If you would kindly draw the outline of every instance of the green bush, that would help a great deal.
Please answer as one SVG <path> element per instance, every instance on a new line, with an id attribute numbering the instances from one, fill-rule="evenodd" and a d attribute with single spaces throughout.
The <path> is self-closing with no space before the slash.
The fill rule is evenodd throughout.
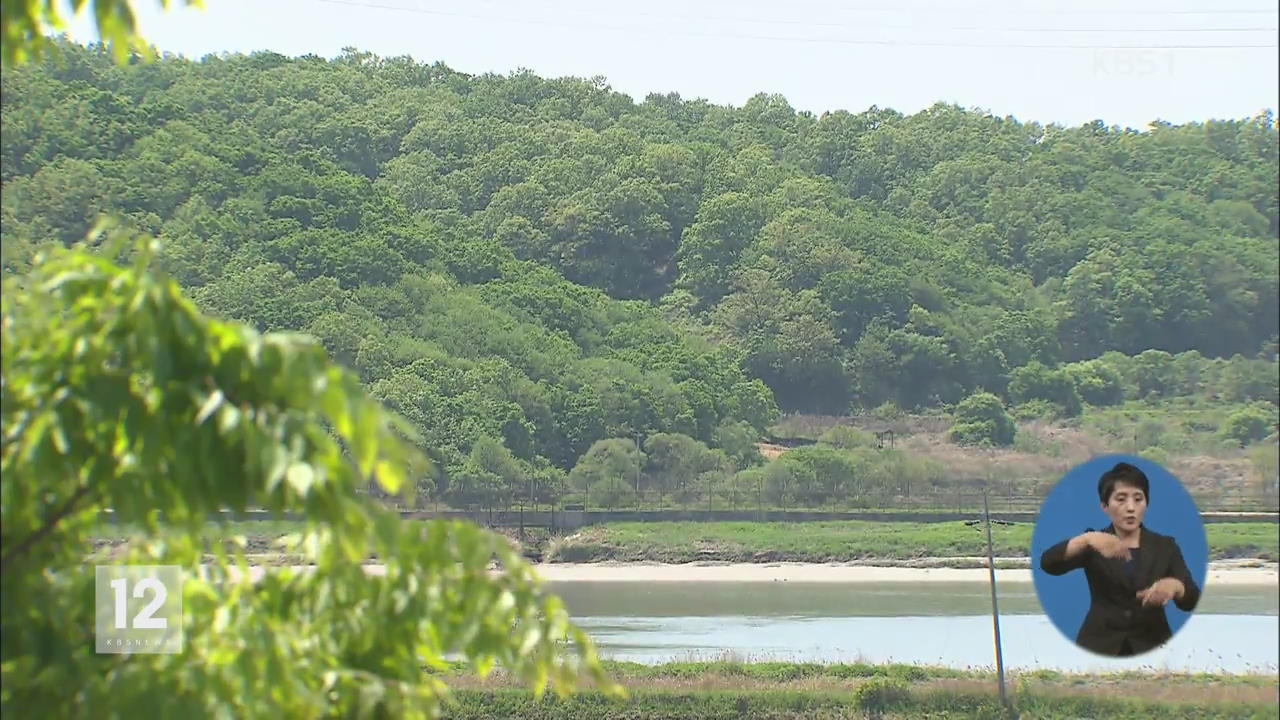
<path id="1" fill-rule="evenodd" d="M 890 421 L 901 420 L 906 416 L 904 411 L 893 402 L 887 401 L 878 406 L 870 413 L 871 417 L 881 421 Z"/>
<path id="2" fill-rule="evenodd" d="M 897 708 L 907 704 L 910 699 L 910 695 L 907 684 L 901 680 L 894 678 L 877 677 L 867 681 L 859 686 L 854 694 L 855 704 L 861 710 L 873 713 L 878 713 Z"/>
<path id="3" fill-rule="evenodd" d="M 1039 362 L 1034 361 L 1024 366 L 1013 370 L 1009 377 L 1008 394 L 1011 401 L 1018 404 L 1036 400 L 1045 400 L 1059 407 L 1062 416 L 1073 417 L 1079 415 L 1082 409 L 1082 399 L 1076 388 L 1074 375 L 1066 369 L 1051 369 Z"/>
<path id="4" fill-rule="evenodd" d="M 1122 377 L 1113 367 L 1096 360 L 1064 365 L 1065 370 L 1073 376 L 1074 383 L 1083 401 L 1095 406 L 1108 406 L 1120 404 L 1124 401 L 1124 389 Z"/>
<path id="5" fill-rule="evenodd" d="M 1015 406 L 1011 410 L 1011 415 L 1016 419 L 1022 421 L 1031 421 L 1036 420 L 1051 421 L 1056 419 L 1064 414 L 1061 408 L 1054 403 L 1043 399 L 1034 399 Z"/>
<path id="6" fill-rule="evenodd" d="M 634 507 L 637 501 L 634 487 L 624 480 L 612 479 L 605 479 L 591 485 L 587 494 L 591 508 Z"/>
<path id="7" fill-rule="evenodd" d="M 1163 466 L 1167 466 L 1170 461 L 1170 453 L 1159 447 L 1148 447 L 1140 451 L 1140 455 L 1145 458 Z"/>
<path id="8" fill-rule="evenodd" d="M 1223 439 L 1233 441 L 1242 447 L 1256 441 L 1263 439 L 1273 432 L 1274 422 L 1270 414 L 1257 407 L 1249 407 L 1234 413 L 1228 417 L 1220 432 Z"/>
<path id="9" fill-rule="evenodd" d="M 979 445 L 984 443 L 1001 446 L 1007 446 L 1013 443 L 1016 432 L 1016 425 L 997 396 L 986 392 L 979 392 L 970 396 L 957 405 L 954 415 L 954 422 L 950 434 L 951 441 L 963 445 Z"/>
<path id="10" fill-rule="evenodd" d="M 847 426 L 836 426 L 822 434 L 819 439 L 819 443 L 842 449 L 849 449 L 861 447 L 874 447 L 877 443 L 876 437 L 873 433 Z"/>
<path id="11" fill-rule="evenodd" d="M 1166 427 L 1163 422 L 1148 417 L 1139 422 L 1134 430 L 1137 448 L 1142 451 L 1147 448 L 1158 447 L 1163 444 L 1166 433 Z"/>

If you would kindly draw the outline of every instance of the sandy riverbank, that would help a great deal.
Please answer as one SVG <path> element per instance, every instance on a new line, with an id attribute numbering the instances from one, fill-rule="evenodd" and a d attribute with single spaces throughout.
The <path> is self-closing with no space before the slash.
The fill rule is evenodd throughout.
<path id="1" fill-rule="evenodd" d="M 989 571 L 979 568 L 925 568 L 827 564 L 786 563 L 766 564 L 685 564 L 681 565 L 632 563 L 556 563 L 535 565 L 540 577 L 549 582 L 779 582 L 818 583 L 944 582 L 986 582 Z M 1274 562 L 1257 568 L 1258 561 L 1227 560 L 1210 563 L 1207 585 L 1245 585 L 1280 586 L 1280 571 Z M 1001 582 L 1032 582 L 1031 570 L 1025 569 L 997 569 L 997 579 Z M 383 565 L 371 564 L 365 566 L 367 572 L 376 575 L 383 573 Z M 255 566 L 250 570 L 255 579 L 265 572 L 264 566 Z"/>
<path id="2" fill-rule="evenodd" d="M 829 583 L 920 582 L 986 582 L 989 570 L 978 568 L 920 568 L 798 563 L 701 565 L 697 564 L 671 565 L 630 563 L 557 564 L 536 565 L 539 574 L 548 582 L 592 581 L 597 582 L 787 582 Z M 1276 563 L 1267 563 L 1265 567 L 1249 567 L 1239 561 L 1211 562 L 1206 585 L 1280 585 L 1280 572 Z M 997 580 L 1003 582 L 1033 582 L 1030 569 L 996 569 Z"/>

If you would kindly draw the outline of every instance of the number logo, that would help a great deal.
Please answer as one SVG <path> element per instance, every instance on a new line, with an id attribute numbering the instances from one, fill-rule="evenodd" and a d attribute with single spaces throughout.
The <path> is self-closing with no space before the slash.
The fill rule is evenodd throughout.
<path id="1" fill-rule="evenodd" d="M 98 653 L 174 653 L 182 651 L 182 574 L 179 566 L 122 566 L 96 566 L 96 648 Z"/>
<path id="2" fill-rule="evenodd" d="M 133 628 L 144 629 L 164 629 L 168 627 L 167 619 L 153 617 L 154 613 L 163 605 L 167 596 L 167 590 L 156 578 L 148 577 L 136 583 L 133 597 L 138 598 L 144 597 L 146 591 L 150 590 L 155 593 L 154 598 L 134 619 Z M 121 630 L 131 628 L 127 621 L 127 578 L 118 578 L 109 582 L 115 593 L 115 628 Z"/>

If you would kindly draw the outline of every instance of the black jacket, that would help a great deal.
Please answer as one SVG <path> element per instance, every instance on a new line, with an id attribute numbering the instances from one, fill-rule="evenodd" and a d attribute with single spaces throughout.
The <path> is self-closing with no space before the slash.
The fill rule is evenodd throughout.
<path id="1" fill-rule="evenodd" d="M 1126 639 L 1133 654 L 1143 653 L 1164 644 L 1172 635 L 1163 606 L 1143 607 L 1136 594 L 1161 578 L 1172 577 L 1181 581 L 1185 589 L 1183 597 L 1173 600 L 1177 607 L 1190 613 L 1197 606 L 1201 591 L 1191 576 L 1180 550 L 1174 538 L 1156 533 L 1143 526 L 1141 530 L 1137 572 L 1132 579 L 1126 574 L 1124 560 L 1105 558 L 1091 548 L 1070 559 L 1064 558 L 1068 541 L 1056 544 L 1042 554 L 1040 565 L 1047 574 L 1058 576 L 1079 568 L 1084 569 L 1091 596 L 1091 605 L 1077 636 L 1077 645 L 1103 655 L 1118 656 L 1123 654 Z M 1109 526 L 1101 532 L 1115 534 L 1114 526 Z"/>

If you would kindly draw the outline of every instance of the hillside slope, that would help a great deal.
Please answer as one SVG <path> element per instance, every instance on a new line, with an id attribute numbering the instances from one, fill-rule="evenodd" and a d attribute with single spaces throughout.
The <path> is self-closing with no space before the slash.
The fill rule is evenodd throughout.
<path id="1" fill-rule="evenodd" d="M 63 45 L 64 60 L 3 72 L 0 229 L 6 276 L 19 275 L 41 244 L 76 242 L 104 210 L 119 213 L 164 242 L 166 267 L 206 311 L 272 329 L 314 333 L 382 399 L 417 425 L 443 468 L 436 482 L 477 497 L 506 493 L 526 481 L 553 492 L 594 444 L 610 439 L 683 434 L 716 448 L 736 467 L 751 463 L 751 444 L 782 410 L 838 414 L 888 401 L 910 409 L 949 405 L 982 388 L 1014 404 L 1040 399 L 1063 408 L 1157 395 L 1207 395 L 1240 402 L 1276 403 L 1278 137 L 1272 116 L 1133 131 L 1093 124 L 1078 128 L 1044 126 L 941 105 L 908 117 L 891 110 L 798 114 L 780 96 L 758 95 L 739 109 L 655 94 L 638 103 L 597 81 L 463 74 L 444 67 L 350 51 L 333 60 L 260 53 L 114 67 L 98 49 Z"/>

